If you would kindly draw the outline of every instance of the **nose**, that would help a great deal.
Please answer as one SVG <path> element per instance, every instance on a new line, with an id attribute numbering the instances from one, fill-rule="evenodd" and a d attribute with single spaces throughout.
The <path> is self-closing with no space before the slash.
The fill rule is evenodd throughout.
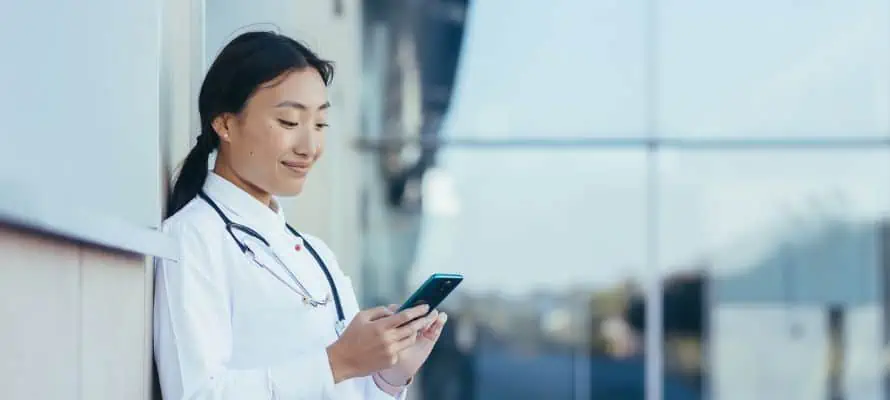
<path id="1" fill-rule="evenodd" d="M 297 139 L 294 150 L 296 154 L 310 159 L 315 157 L 319 145 L 318 141 L 319 139 L 310 128 L 303 128 L 298 131 L 297 135 Z"/>

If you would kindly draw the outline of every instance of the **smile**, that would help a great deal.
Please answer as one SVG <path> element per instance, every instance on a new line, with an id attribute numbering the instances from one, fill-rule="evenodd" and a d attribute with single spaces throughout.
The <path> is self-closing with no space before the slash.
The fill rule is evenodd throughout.
<path id="1" fill-rule="evenodd" d="M 291 171 L 295 173 L 300 176 L 304 176 L 307 175 L 311 167 L 311 164 L 282 161 L 281 164 Z"/>

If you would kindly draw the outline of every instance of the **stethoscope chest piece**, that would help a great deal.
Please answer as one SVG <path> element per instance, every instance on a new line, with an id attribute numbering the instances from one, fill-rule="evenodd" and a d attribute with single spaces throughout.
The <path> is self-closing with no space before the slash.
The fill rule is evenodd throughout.
<path id="1" fill-rule="evenodd" d="M 331 298 L 329 293 L 322 301 L 319 301 L 307 296 L 303 295 L 302 300 L 305 305 L 310 306 L 316 308 L 325 306 L 330 303 Z"/>

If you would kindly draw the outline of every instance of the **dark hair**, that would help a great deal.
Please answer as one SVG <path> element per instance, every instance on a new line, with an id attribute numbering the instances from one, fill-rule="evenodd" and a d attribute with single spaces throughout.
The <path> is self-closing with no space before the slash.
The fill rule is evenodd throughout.
<path id="1" fill-rule="evenodd" d="M 216 58 L 208 70 L 201 87 L 198 102 L 201 124 L 201 131 L 196 144 L 185 158 L 168 201 L 166 214 L 169 218 L 196 197 L 207 177 L 209 154 L 219 146 L 219 138 L 212 126 L 214 119 L 225 113 L 238 113 L 243 109 L 248 100 L 260 85 L 290 71 L 311 67 L 319 72 L 326 85 L 331 83 L 334 70 L 332 62 L 320 58 L 308 48 L 291 38 L 274 32 L 256 31 L 241 34 L 228 43 Z"/>

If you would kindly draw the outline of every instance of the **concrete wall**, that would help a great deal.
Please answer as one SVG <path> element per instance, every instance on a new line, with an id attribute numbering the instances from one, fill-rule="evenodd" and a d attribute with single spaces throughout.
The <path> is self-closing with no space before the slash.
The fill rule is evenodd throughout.
<path id="1" fill-rule="evenodd" d="M 151 356 L 151 255 L 173 256 L 172 244 L 154 229 L 161 219 L 160 73 L 161 0 L 117 0 L 0 2 L 0 51 L 4 55 L 0 68 L 0 120 L 4 121 L 0 136 L 0 294 L 0 397 L 7 399 L 137 399 L 149 397 Z"/>
<path id="2" fill-rule="evenodd" d="M 0 333 L 0 390 L 4 399 L 144 399 L 150 384 L 150 335 L 151 285 L 146 267 L 147 257 L 80 244 L 47 235 L 0 227 L 0 252 L 4 259 L 0 271 L 0 291 L 4 299 L 0 305 L 0 319 L 3 323 Z"/>
<path id="3" fill-rule="evenodd" d="M 0 2 L 0 50 L 4 55 L 0 68 L 0 118 L 5 122 L 0 134 L 0 294 L 0 397 L 6 399 L 148 399 L 151 394 L 151 350 L 152 256 L 175 257 L 173 242 L 153 229 L 161 223 L 164 167 L 162 156 L 183 148 L 182 143 L 163 149 L 161 131 L 188 120 L 188 106 L 183 106 L 191 77 L 180 75 L 182 62 L 166 70 L 168 102 L 162 99 L 161 72 L 162 2 L 168 0 L 116 0 Z M 168 65 L 192 50 L 180 43 L 171 54 Z M 181 19 L 190 16 L 173 8 L 164 11 Z M 187 143 L 188 129 L 181 129 Z"/>
<path id="4" fill-rule="evenodd" d="M 358 156 L 349 148 L 359 129 L 360 50 L 360 13 L 358 0 L 342 1 L 342 13 L 335 13 L 335 2 L 271 0 L 244 1 L 154 0 L 37 1 L 0 3 L 0 47 L 5 59 L 0 65 L 0 84 L 6 95 L 0 98 L 0 200 L 0 321 L 0 396 L 4 399 L 148 399 L 153 397 L 151 338 L 152 257 L 177 258 L 174 242 L 156 230 L 162 219 L 164 201 L 171 178 L 198 134 L 197 95 L 208 61 L 241 26 L 272 21 L 286 33 L 304 41 L 339 65 L 330 101 L 334 104 L 327 154 L 311 178 L 306 194 L 286 204 L 289 219 L 300 229 L 323 238 L 335 249 L 344 269 L 358 280 Z"/>
<path id="5" fill-rule="evenodd" d="M 162 182 L 162 194 L 168 193 L 171 183 L 171 179 L 190 149 L 200 131 L 200 122 L 197 110 L 197 100 L 205 69 L 204 58 L 205 2 L 201 0 L 163 0 L 160 70 L 160 105 L 159 109 Z"/>
<path id="6" fill-rule="evenodd" d="M 86 3 L 74 0 L 0 1 L 0 54 L 4 55 L 0 68 L 0 120 L 4 121 L 0 134 L 0 183 L 24 185 L 43 196 L 54 197 L 143 226 L 157 226 L 160 215 L 158 116 L 159 95 L 158 74 L 161 0 L 92 0 Z"/>

